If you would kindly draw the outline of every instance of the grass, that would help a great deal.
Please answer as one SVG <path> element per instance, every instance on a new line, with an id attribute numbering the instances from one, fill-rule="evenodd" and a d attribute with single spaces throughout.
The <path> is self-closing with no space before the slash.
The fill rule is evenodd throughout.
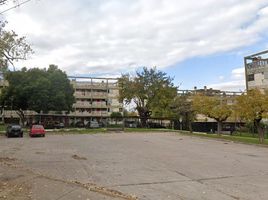
<path id="1" fill-rule="evenodd" d="M 91 134 L 104 133 L 108 131 L 104 128 L 93 129 L 77 128 L 65 129 L 66 128 L 62 129 L 54 129 L 50 131 L 46 131 L 49 133 L 54 134 Z"/>
<path id="2" fill-rule="evenodd" d="M 218 139 L 230 141 L 243 143 L 250 144 L 259 144 L 259 140 L 257 134 L 254 135 L 254 138 L 251 133 L 236 133 L 233 135 L 220 135 L 220 136 L 216 134 L 198 133 L 198 132 L 191 133 L 188 131 L 182 131 L 170 129 L 163 129 L 143 128 L 125 128 L 123 132 L 130 133 L 138 132 L 142 133 L 163 132 L 172 132 L 190 136 L 202 137 L 205 138 Z M 56 129 L 50 132 L 53 134 L 58 134 L 56 133 L 63 134 L 91 134 L 106 133 L 108 132 L 106 128 L 90 129 L 84 129 L 86 128 L 81 129 L 75 128 L 71 128 L 73 129 Z M 264 140 L 264 145 L 268 145 L 268 140 Z"/>
<path id="3" fill-rule="evenodd" d="M 125 128 L 124 131 L 127 132 L 178 132 L 178 130 L 169 129 L 159 128 Z"/>
<path id="4" fill-rule="evenodd" d="M 231 141 L 244 143 L 251 144 L 260 144 L 259 141 L 260 140 L 256 137 L 244 136 L 243 135 L 241 136 L 233 135 L 234 136 L 228 135 L 220 135 L 220 136 L 216 134 L 197 133 L 181 132 L 180 132 L 180 134 L 193 136 L 209 138 L 216 139 L 221 139 Z M 265 140 L 264 143 L 264 145 L 268 145 L 268 140 Z"/>
<path id="5" fill-rule="evenodd" d="M 6 131 L 6 125 L 4 124 L 0 124 L 0 132 L 2 132 Z"/>
<path id="6" fill-rule="evenodd" d="M 190 136 L 193 136 L 206 138 L 217 139 L 221 139 L 229 141 L 239 142 L 249 144 L 259 144 L 259 141 L 258 136 L 256 133 L 254 136 L 250 133 L 244 133 L 236 132 L 232 135 L 223 135 L 219 136 L 216 134 L 199 133 L 199 132 L 190 133 L 189 131 L 182 131 L 170 129 L 152 128 L 126 128 L 125 127 L 124 132 L 129 133 L 139 132 L 143 133 L 162 132 L 172 132 Z M 65 128 L 63 129 L 58 129 L 48 130 L 47 132 L 51 134 L 93 134 L 106 133 L 108 132 L 107 128 L 88 129 L 84 128 Z M 5 134 L 6 126 L 2 124 L 0 124 L 0 135 L 1 135 Z M 29 129 L 23 129 L 24 133 L 28 133 Z M 267 139 L 264 141 L 264 145 L 268 145 L 268 141 Z M 267 133 L 265 136 L 267 137 Z"/>

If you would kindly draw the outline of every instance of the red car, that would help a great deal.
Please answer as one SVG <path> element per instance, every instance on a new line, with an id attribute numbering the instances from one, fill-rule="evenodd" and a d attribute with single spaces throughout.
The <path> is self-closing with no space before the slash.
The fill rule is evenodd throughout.
<path id="1" fill-rule="evenodd" d="M 43 126 L 44 125 L 33 125 L 31 129 L 30 130 L 30 134 L 29 132 L 30 137 L 37 136 L 41 136 L 45 137 L 45 130 Z"/>

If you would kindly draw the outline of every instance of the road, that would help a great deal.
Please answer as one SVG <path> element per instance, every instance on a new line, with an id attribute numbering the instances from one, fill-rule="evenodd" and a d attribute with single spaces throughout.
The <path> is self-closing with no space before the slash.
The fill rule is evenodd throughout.
<path id="1" fill-rule="evenodd" d="M 83 199 L 87 200 L 97 199 L 133 199 L 156 200 L 177 199 L 235 200 L 268 199 L 268 148 L 203 138 L 179 135 L 172 133 L 107 133 L 109 134 L 81 135 L 48 135 L 44 138 L 10 138 L 0 137 L 0 199 L 55 199 L 60 200 Z M 11 185 L 13 190 L 9 189 Z"/>

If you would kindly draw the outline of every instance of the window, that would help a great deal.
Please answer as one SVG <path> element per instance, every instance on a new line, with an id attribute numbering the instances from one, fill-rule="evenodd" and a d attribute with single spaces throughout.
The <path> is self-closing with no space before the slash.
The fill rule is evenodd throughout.
<path id="1" fill-rule="evenodd" d="M 254 74 L 249 74 L 247 78 L 249 82 L 250 81 L 254 81 Z"/>

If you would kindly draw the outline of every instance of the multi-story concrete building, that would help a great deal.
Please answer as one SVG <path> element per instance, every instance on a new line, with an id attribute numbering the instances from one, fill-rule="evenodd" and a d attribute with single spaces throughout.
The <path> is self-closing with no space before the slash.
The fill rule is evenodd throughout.
<path id="1" fill-rule="evenodd" d="M 261 90 L 268 89 L 268 50 L 266 51 L 261 52 L 251 55 L 244 57 L 245 71 L 246 89 L 248 90 L 250 89 L 257 88 Z"/>
<path id="2" fill-rule="evenodd" d="M 192 101 L 193 96 L 197 94 L 216 97 L 223 101 L 224 102 L 228 105 L 235 105 L 236 101 L 236 97 L 242 94 L 242 92 L 229 91 L 225 91 L 209 88 L 208 89 L 205 85 L 203 89 L 197 89 L 196 87 L 192 90 L 178 90 L 178 95 L 181 96 L 187 95 L 187 99 L 189 102 Z M 198 113 L 200 114 L 196 114 L 194 122 L 192 124 L 192 129 L 195 131 L 205 132 L 209 132 L 217 130 L 217 123 L 215 119 L 207 117 L 206 115 L 202 114 Z M 237 123 L 237 118 L 236 120 L 235 116 L 230 116 L 223 124 L 223 130 L 228 130 L 228 132 L 235 129 L 235 126 L 240 124 L 241 123 Z"/>
<path id="3" fill-rule="evenodd" d="M 91 121 L 104 121 L 109 117 L 112 112 L 119 112 L 123 114 L 123 104 L 119 102 L 118 95 L 119 97 L 119 92 L 118 79 L 114 78 L 102 78 L 84 77 L 68 76 L 74 89 L 75 102 L 73 105 L 73 111 L 68 113 L 64 112 L 60 112 L 51 111 L 46 114 L 41 113 L 37 113 L 33 111 L 25 111 L 25 115 L 27 119 L 31 123 L 36 121 L 40 121 L 45 124 L 48 123 L 54 123 L 54 121 L 63 122 L 67 126 L 81 121 L 85 126 Z M 16 111 L 12 110 L 7 110 L 2 108 L 0 111 L 0 116 L 2 120 L 5 118 L 5 121 L 10 121 L 10 119 L 17 121 L 19 120 L 19 116 L 17 115 Z M 0 93 L 2 88 L 8 85 L 8 83 L 2 79 L 0 79 Z"/>
<path id="4" fill-rule="evenodd" d="M 119 94 L 119 88 L 118 84 L 117 79 L 113 78 L 101 78 L 85 77 L 81 77 L 69 76 L 72 85 L 75 91 L 74 94 L 76 101 L 73 105 L 73 112 L 69 113 L 69 117 L 76 121 L 83 121 L 85 124 L 89 121 L 103 119 L 109 117 L 112 112 L 118 112 L 123 113 L 123 104 L 119 102 L 118 98 Z"/>

